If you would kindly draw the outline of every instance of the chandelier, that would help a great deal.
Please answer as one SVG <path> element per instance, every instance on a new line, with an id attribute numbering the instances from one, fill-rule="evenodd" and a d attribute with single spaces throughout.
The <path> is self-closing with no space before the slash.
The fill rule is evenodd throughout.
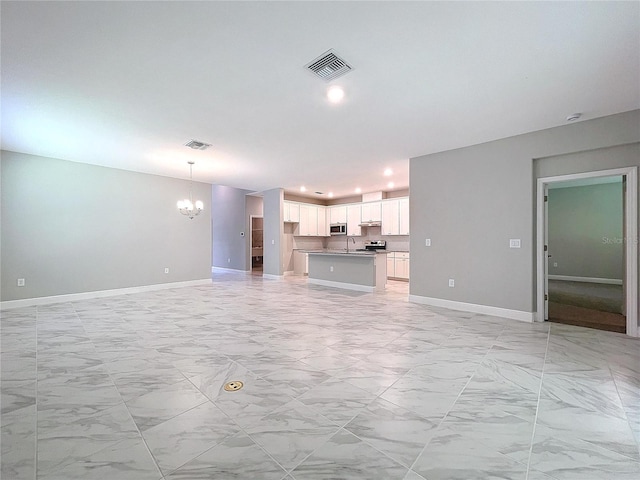
<path id="1" fill-rule="evenodd" d="M 199 200 L 195 202 L 194 206 L 192 191 L 193 182 L 192 177 L 192 168 L 195 162 L 193 161 L 188 161 L 190 172 L 190 180 L 189 195 L 189 199 L 180 200 L 176 203 L 180 213 L 187 216 L 191 219 L 200 214 L 203 210 L 203 202 Z"/>

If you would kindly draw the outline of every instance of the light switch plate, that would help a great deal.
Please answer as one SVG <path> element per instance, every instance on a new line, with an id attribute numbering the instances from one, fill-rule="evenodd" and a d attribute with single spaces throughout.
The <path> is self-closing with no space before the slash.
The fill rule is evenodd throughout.
<path id="1" fill-rule="evenodd" d="M 451 287 L 455 287 L 455 280 L 453 279 L 449 279 L 448 286 Z"/>
<path id="2" fill-rule="evenodd" d="M 431 240 L 432 239 L 429 238 L 425 239 L 425 245 L 426 247 L 430 247 L 431 245 Z"/>
<path id="3" fill-rule="evenodd" d="M 510 248 L 521 248 L 521 240 L 519 239 L 511 239 L 510 238 L 509 243 Z"/>

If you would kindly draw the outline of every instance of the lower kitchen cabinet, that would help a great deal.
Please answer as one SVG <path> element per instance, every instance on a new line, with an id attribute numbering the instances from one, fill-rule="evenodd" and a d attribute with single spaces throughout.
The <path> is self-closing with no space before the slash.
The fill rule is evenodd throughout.
<path id="1" fill-rule="evenodd" d="M 308 275 L 308 253 L 299 251 L 294 251 L 294 275 Z"/>
<path id="2" fill-rule="evenodd" d="M 392 279 L 405 280 L 409 280 L 409 266 L 410 258 L 408 252 L 393 252 L 387 254 L 387 277 Z"/>

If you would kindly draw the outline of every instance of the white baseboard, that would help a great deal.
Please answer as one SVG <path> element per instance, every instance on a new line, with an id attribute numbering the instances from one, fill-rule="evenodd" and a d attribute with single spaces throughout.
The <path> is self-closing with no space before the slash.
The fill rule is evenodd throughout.
<path id="1" fill-rule="evenodd" d="M 0 302 L 0 309 L 3 310 L 41 305 L 94 299 L 129 294 L 141 293 L 153 291 L 194 286 L 211 284 L 212 280 L 210 278 L 206 279 L 167 283 L 115 289 L 50 296 L 6 301 Z"/>
<path id="2" fill-rule="evenodd" d="M 475 313 L 501 317 L 526 322 L 534 323 L 534 317 L 535 313 L 489 306 L 448 300 L 414 295 L 409 295 L 409 302 L 428 305 Z"/>
<path id="3" fill-rule="evenodd" d="M 313 278 L 309 278 L 307 283 L 318 285 L 345 289 L 358 291 L 367 292 L 371 293 L 375 291 L 375 287 L 371 286 L 339 282 L 317 279 Z"/>
<path id="4" fill-rule="evenodd" d="M 624 280 L 620 279 L 610 279 L 606 278 L 586 277 L 573 276 L 557 275 L 548 275 L 548 279 L 551 280 L 572 281 L 577 282 L 594 283 L 607 284 L 622 285 Z"/>
<path id="5" fill-rule="evenodd" d="M 252 273 L 249 271 L 236 269 L 221 267 L 213 267 L 213 265 L 211 269 L 212 273 L 215 271 L 222 271 L 240 273 Z"/>
<path id="6" fill-rule="evenodd" d="M 284 276 L 282 275 L 267 274 L 263 273 L 262 277 L 268 279 L 279 280 L 283 280 Z"/>

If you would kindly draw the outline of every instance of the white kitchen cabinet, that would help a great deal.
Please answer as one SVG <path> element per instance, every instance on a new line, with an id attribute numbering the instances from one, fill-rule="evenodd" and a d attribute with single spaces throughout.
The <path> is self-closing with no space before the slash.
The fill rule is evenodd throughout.
<path id="1" fill-rule="evenodd" d="M 400 198 L 398 199 L 393 199 L 382 201 L 382 235 L 409 235 L 409 198 Z"/>
<path id="2" fill-rule="evenodd" d="M 339 206 L 333 206 L 329 207 L 330 213 L 330 224 L 343 223 L 347 223 L 347 208 L 344 204 Z"/>
<path id="3" fill-rule="evenodd" d="M 388 253 L 387 256 L 387 277 L 390 278 L 394 278 L 395 276 L 395 254 L 393 253 Z"/>
<path id="4" fill-rule="evenodd" d="M 395 255 L 394 268 L 395 278 L 399 279 L 408 280 L 409 278 L 409 263 L 410 265 L 409 253 L 405 252 L 396 252 Z"/>
<path id="5" fill-rule="evenodd" d="M 409 235 L 409 198 L 403 198 L 399 200 L 399 235 Z"/>
<path id="6" fill-rule="evenodd" d="M 300 221 L 300 204 L 291 202 L 285 201 L 283 203 L 283 212 L 284 222 L 289 222 L 296 223 Z"/>
<path id="7" fill-rule="evenodd" d="M 318 236 L 318 207 L 313 205 L 309 206 L 308 231 L 308 236 Z"/>
<path id="8" fill-rule="evenodd" d="M 387 277 L 399 280 L 409 280 L 409 267 L 410 261 L 408 252 L 393 252 L 387 254 Z"/>
<path id="9" fill-rule="evenodd" d="M 302 236 L 309 236 L 309 217 L 310 205 L 301 204 L 299 210 L 299 224 L 297 232 L 297 235 Z"/>
<path id="10" fill-rule="evenodd" d="M 386 200 L 382 202 L 382 218 L 381 227 L 382 235 L 399 235 L 399 199 L 393 199 L 391 200 Z"/>
<path id="11" fill-rule="evenodd" d="M 347 206 L 347 236 L 361 236 L 361 229 L 360 225 L 361 221 L 361 204 L 353 204 Z"/>
<path id="12" fill-rule="evenodd" d="M 294 275 L 308 275 L 308 253 L 304 252 L 296 251 L 294 253 Z"/>
<path id="13" fill-rule="evenodd" d="M 362 223 L 374 222 L 378 222 L 382 220 L 382 202 L 369 202 L 367 203 L 362 203 L 361 209 L 362 207 L 361 219 Z"/>
<path id="14" fill-rule="evenodd" d="M 294 235 L 301 236 L 328 236 L 328 228 L 326 224 L 326 207 L 309 204 L 299 204 L 300 212 L 299 225 Z"/>
<path id="15" fill-rule="evenodd" d="M 323 206 L 318 206 L 318 225 L 317 229 L 318 231 L 318 236 L 325 236 L 323 237 L 329 236 L 330 232 L 329 231 L 328 213 L 328 208 Z"/>

